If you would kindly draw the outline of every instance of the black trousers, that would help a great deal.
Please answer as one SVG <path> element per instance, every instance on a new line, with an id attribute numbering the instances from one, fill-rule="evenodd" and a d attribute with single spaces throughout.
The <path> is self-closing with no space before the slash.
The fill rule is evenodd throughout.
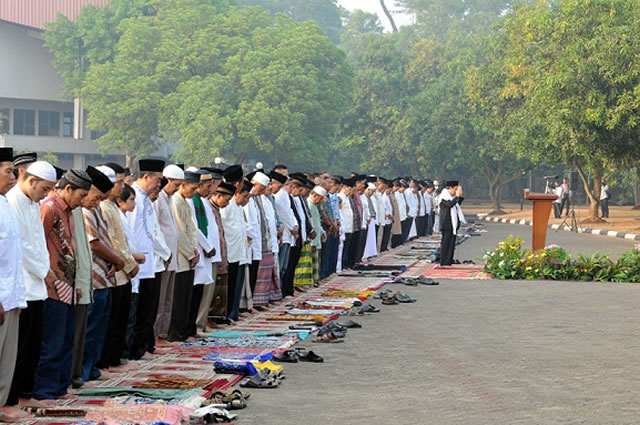
<path id="1" fill-rule="evenodd" d="M 416 219 L 417 232 L 419 237 L 425 236 L 426 235 L 427 221 L 427 217 L 426 215 L 424 216 L 418 216 Z"/>
<path id="2" fill-rule="evenodd" d="M 561 218 L 561 203 L 555 202 L 553 202 L 554 217 L 557 218 L 555 219 Z"/>
<path id="3" fill-rule="evenodd" d="M 453 230 L 442 230 L 442 237 L 440 253 L 440 265 L 450 265 L 453 263 L 455 247 L 456 236 L 453 234 Z"/>
<path id="4" fill-rule="evenodd" d="M 287 266 L 282 284 L 282 291 L 283 297 L 290 296 L 294 296 L 294 286 L 295 270 L 299 261 L 301 253 L 301 246 L 296 245 L 296 246 L 291 245 L 290 249 L 289 258 Z"/>
<path id="5" fill-rule="evenodd" d="M 566 209 L 566 211 L 565 215 L 568 216 L 570 208 L 570 198 L 568 197 L 563 197 L 561 203 L 560 210 L 560 214 L 562 214 L 563 209 Z"/>
<path id="6" fill-rule="evenodd" d="M 401 222 L 402 236 L 402 242 L 403 244 L 407 242 L 410 229 L 411 222 L 410 218 L 406 219 Z"/>
<path id="7" fill-rule="evenodd" d="M 239 268 L 239 261 L 234 263 L 229 263 L 228 266 L 227 291 L 226 315 L 228 316 L 232 309 L 234 302 L 235 289 Z"/>
<path id="8" fill-rule="evenodd" d="M 184 271 L 185 272 L 176 273 L 172 307 L 172 312 L 167 340 L 172 342 L 175 341 L 184 341 L 189 337 L 190 329 L 189 319 L 190 315 L 190 310 L 194 287 L 194 270 Z"/>
<path id="9" fill-rule="evenodd" d="M 435 210 L 431 212 L 430 223 L 430 230 L 429 235 L 433 234 L 435 226 L 435 222 L 436 214 Z"/>
<path id="10" fill-rule="evenodd" d="M 391 236 L 391 247 L 394 248 L 395 248 L 403 244 L 402 235 L 403 234 L 395 234 Z"/>
<path id="11" fill-rule="evenodd" d="M 389 241 L 391 234 L 391 224 L 389 224 L 384 226 L 382 237 L 381 246 L 381 252 L 389 251 L 388 250 Z"/>
<path id="12" fill-rule="evenodd" d="M 366 245 L 366 241 L 367 237 L 368 229 L 361 229 L 359 235 L 358 247 L 358 251 L 356 252 L 356 256 L 354 260 L 354 264 L 359 263 L 360 263 L 364 254 L 364 252 Z"/>
<path id="13" fill-rule="evenodd" d="M 600 200 L 600 201 L 602 213 L 602 217 L 604 218 L 608 218 L 609 216 L 609 210 L 608 199 L 607 199 Z M 567 215 L 568 213 L 568 207 L 567 209 Z"/>
<path id="14" fill-rule="evenodd" d="M 122 363 L 120 361 L 125 345 L 125 341 L 131 302 L 132 285 L 130 281 L 126 284 L 112 288 L 112 301 L 109 325 L 107 331 L 100 361 L 98 363 L 98 368 L 104 368 L 112 366 L 118 366 Z"/>
<path id="15" fill-rule="evenodd" d="M 425 220 L 426 218 L 426 235 L 432 235 L 433 233 L 435 215 L 432 211 L 432 213 L 426 215 Z"/>
<path id="16" fill-rule="evenodd" d="M 14 406 L 18 404 L 20 397 L 25 398 L 31 398 L 33 390 L 35 373 L 40 357 L 40 349 L 42 337 L 43 315 L 44 300 L 38 301 L 27 301 L 27 308 L 21 311 L 19 320 L 18 341 L 18 349 L 15 369 L 6 405 L 10 406 Z"/>
<path id="17" fill-rule="evenodd" d="M 252 294 L 254 293 L 257 281 L 257 277 L 259 268 L 260 260 L 253 260 L 249 267 L 249 276 L 250 286 Z"/>
<path id="18" fill-rule="evenodd" d="M 196 322 L 200 304 L 202 300 L 203 295 L 204 285 L 194 285 L 193 288 L 190 306 L 189 305 L 189 310 L 187 326 L 187 333 L 189 337 L 197 335 L 197 327 Z"/>
<path id="19" fill-rule="evenodd" d="M 147 351 L 152 352 L 155 350 L 155 337 L 153 327 L 155 323 L 159 301 L 160 289 L 158 274 L 154 278 L 140 279 L 139 294 L 139 299 L 136 314 L 136 322 L 134 326 L 133 337 L 130 353 L 130 359 L 137 360 L 141 358 Z"/>
<path id="20" fill-rule="evenodd" d="M 342 262 L 342 270 L 346 269 L 351 268 L 351 254 L 354 237 L 354 233 L 345 233 L 345 239 L 343 243 Z"/>

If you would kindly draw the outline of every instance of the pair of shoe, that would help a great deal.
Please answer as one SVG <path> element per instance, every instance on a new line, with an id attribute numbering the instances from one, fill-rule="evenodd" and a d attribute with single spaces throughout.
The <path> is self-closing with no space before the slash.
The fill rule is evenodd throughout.
<path id="1" fill-rule="evenodd" d="M 303 362 L 307 362 L 320 363 L 324 362 L 324 359 L 313 351 L 308 351 L 304 348 L 297 348 L 293 350 L 287 350 L 279 354 L 273 355 L 273 360 L 278 362 L 297 363 L 298 361 Z"/>

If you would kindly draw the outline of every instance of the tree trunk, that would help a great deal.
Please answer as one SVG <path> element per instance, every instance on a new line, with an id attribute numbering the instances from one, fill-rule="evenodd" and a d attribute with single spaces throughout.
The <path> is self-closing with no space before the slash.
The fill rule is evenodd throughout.
<path id="1" fill-rule="evenodd" d="M 635 167 L 633 171 L 634 171 L 633 185 L 634 205 L 632 209 L 636 210 L 640 209 L 640 167 Z"/>
<path id="2" fill-rule="evenodd" d="M 601 171 L 598 167 L 594 170 L 593 179 L 593 190 L 589 185 L 588 177 L 586 175 L 582 167 L 574 163 L 574 164 L 582 182 L 589 201 L 589 217 L 582 222 L 602 222 L 603 220 L 599 218 L 599 208 L 600 204 L 599 202 L 601 183 Z"/>
<path id="3" fill-rule="evenodd" d="M 492 206 L 492 214 L 499 214 L 503 213 L 501 206 L 501 194 L 502 184 L 496 182 L 490 183 L 489 182 L 490 188 L 489 193 L 490 197 Z"/>
<path id="4" fill-rule="evenodd" d="M 386 16 L 389 21 L 392 28 L 393 32 L 398 32 L 398 30 L 394 20 L 390 12 L 386 6 L 384 0 L 380 0 L 380 4 Z"/>

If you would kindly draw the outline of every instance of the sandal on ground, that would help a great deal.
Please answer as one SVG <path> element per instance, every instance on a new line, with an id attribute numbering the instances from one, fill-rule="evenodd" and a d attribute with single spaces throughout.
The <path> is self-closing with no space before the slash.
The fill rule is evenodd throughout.
<path id="1" fill-rule="evenodd" d="M 295 351 L 289 350 L 287 350 L 283 352 L 282 353 L 273 355 L 273 360 L 277 362 L 292 363 L 297 363 L 298 361 L 298 357 Z"/>
<path id="2" fill-rule="evenodd" d="M 398 304 L 398 301 L 393 296 L 389 296 L 389 297 L 384 298 L 381 303 L 384 305 L 394 305 Z"/>
<path id="3" fill-rule="evenodd" d="M 348 329 L 355 328 L 362 328 L 362 325 L 358 324 L 358 323 L 351 320 L 347 320 L 343 322 L 338 322 L 339 324 Z"/>
<path id="4" fill-rule="evenodd" d="M 345 341 L 342 339 L 340 339 L 335 336 L 334 336 L 332 332 L 330 332 L 316 338 L 313 342 L 318 343 L 342 343 Z"/>
<path id="5" fill-rule="evenodd" d="M 244 379 L 240 382 L 240 387 L 253 388 L 278 388 L 278 383 L 271 379 L 266 379 L 259 375 L 253 375 L 255 376 L 248 377 Z"/>
<path id="6" fill-rule="evenodd" d="M 366 304 L 362 306 L 362 307 L 359 311 L 363 313 L 376 313 L 380 311 L 377 307 L 375 307 L 370 304 Z"/>
<path id="7" fill-rule="evenodd" d="M 431 278 L 425 277 L 426 276 L 421 276 L 416 279 L 417 284 L 418 283 L 424 285 L 439 285 L 439 282 L 435 281 Z"/>
<path id="8" fill-rule="evenodd" d="M 417 300 L 412 298 L 409 296 L 405 294 L 400 293 L 396 293 L 393 298 L 398 302 L 401 303 L 413 303 L 417 301 Z"/>
<path id="9" fill-rule="evenodd" d="M 300 361 L 303 362 L 309 362 L 320 363 L 325 362 L 323 358 L 312 351 L 308 351 L 301 354 L 299 354 Z"/>

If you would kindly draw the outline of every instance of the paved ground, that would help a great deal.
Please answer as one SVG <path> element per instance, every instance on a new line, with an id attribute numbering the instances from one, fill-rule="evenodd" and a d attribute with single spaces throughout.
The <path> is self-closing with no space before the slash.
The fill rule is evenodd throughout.
<path id="1" fill-rule="evenodd" d="M 357 319 L 365 328 L 350 331 L 345 344 L 306 344 L 326 358 L 325 364 L 302 364 L 286 366 L 287 378 L 278 390 L 254 390 L 249 408 L 242 412 L 238 424 L 272 425 L 383 424 L 640 424 L 640 406 L 637 395 L 640 391 L 640 286 L 627 284 L 601 284 L 557 282 L 467 281 L 443 281 L 439 287 L 401 288 L 420 300 L 414 304 L 382 307 L 382 313 Z M 549 240 L 578 252 L 607 251 L 617 255 L 632 245 L 624 241 L 594 236 L 559 233 Z M 529 227 L 488 224 L 489 233 L 461 245 L 459 259 L 479 257 L 486 246 L 494 246 L 510 233 L 529 232 Z"/>

